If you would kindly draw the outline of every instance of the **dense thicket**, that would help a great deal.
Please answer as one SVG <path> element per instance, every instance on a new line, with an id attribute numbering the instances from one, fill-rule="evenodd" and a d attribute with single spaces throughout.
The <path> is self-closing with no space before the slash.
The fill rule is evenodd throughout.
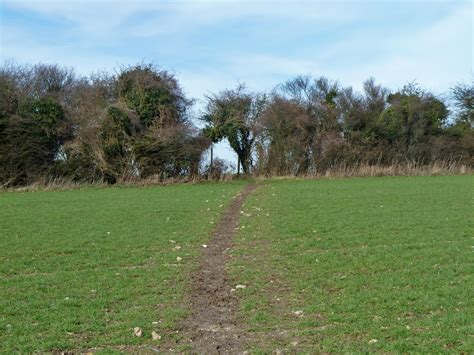
<path id="1" fill-rule="evenodd" d="M 122 69 L 115 76 L 107 73 L 96 74 L 87 78 L 75 76 L 72 71 L 55 65 L 41 65 L 22 67 L 9 65 L 2 68 L 0 75 L 0 181 L 3 184 L 26 184 L 42 179 L 62 177 L 77 181 L 104 181 L 112 183 L 118 181 L 138 179 L 156 175 L 162 179 L 172 177 L 191 176 L 198 173 L 202 152 L 209 147 L 209 140 L 199 133 L 191 122 L 188 112 L 192 102 L 187 99 L 173 76 L 150 65 L 138 65 Z"/>
<path id="2" fill-rule="evenodd" d="M 248 92 L 243 85 L 207 97 L 207 104 L 200 118 L 206 127 L 198 131 L 189 114 L 193 102 L 185 97 L 175 77 L 151 65 L 143 64 L 123 68 L 114 74 L 99 73 L 86 77 L 76 76 L 72 70 L 55 65 L 22 66 L 7 64 L 0 68 L 0 184 L 5 186 L 27 184 L 40 180 L 63 178 L 75 181 L 105 181 L 110 183 L 153 177 L 164 179 L 172 177 L 190 177 L 202 174 L 217 177 L 216 171 L 226 165 L 221 161 L 215 162 L 213 169 L 202 162 L 204 152 L 214 143 L 226 138 L 239 159 L 243 172 L 270 175 L 314 174 L 336 166 L 381 165 L 415 162 L 420 165 L 440 161 L 447 161 L 474 166 L 474 85 L 459 85 L 452 89 L 447 102 L 413 83 L 393 92 L 371 80 L 364 82 L 362 94 L 326 78 L 298 77 L 279 86 L 269 94 Z"/>
<path id="3" fill-rule="evenodd" d="M 398 91 L 392 92 L 370 79 L 363 84 L 363 93 L 358 93 L 349 87 L 341 87 L 338 83 L 325 78 L 298 77 L 278 87 L 269 96 L 247 93 L 240 85 L 236 90 L 227 90 L 208 98 L 208 105 L 203 119 L 206 123 L 205 134 L 214 141 L 227 137 L 237 137 L 238 146 L 231 144 L 243 163 L 248 155 L 241 152 L 252 152 L 244 171 L 251 170 L 256 174 L 277 175 L 301 175 L 321 173 L 335 167 L 347 167 L 365 165 L 390 165 L 411 162 L 421 165 L 437 162 L 450 162 L 474 166 L 473 100 L 474 86 L 459 85 L 453 89 L 454 110 L 450 113 L 445 102 L 431 93 L 423 90 L 416 84 L 408 84 Z"/>

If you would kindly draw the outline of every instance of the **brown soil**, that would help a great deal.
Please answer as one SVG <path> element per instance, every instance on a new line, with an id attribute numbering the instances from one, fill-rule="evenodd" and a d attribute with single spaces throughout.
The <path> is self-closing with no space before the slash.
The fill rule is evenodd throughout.
<path id="1" fill-rule="evenodd" d="M 184 323 L 184 338 L 189 340 L 193 351 L 197 353 L 237 353 L 244 350 L 245 342 L 245 335 L 243 329 L 238 323 L 236 314 L 238 306 L 238 300 L 231 290 L 227 273 L 226 266 L 229 259 L 228 251 L 233 246 L 233 237 L 238 226 L 241 209 L 246 199 L 255 189 L 256 185 L 250 184 L 243 191 L 234 198 L 208 243 L 207 248 L 203 248 L 203 253 L 200 259 L 199 267 L 191 277 L 191 293 L 189 297 L 191 313 Z"/>

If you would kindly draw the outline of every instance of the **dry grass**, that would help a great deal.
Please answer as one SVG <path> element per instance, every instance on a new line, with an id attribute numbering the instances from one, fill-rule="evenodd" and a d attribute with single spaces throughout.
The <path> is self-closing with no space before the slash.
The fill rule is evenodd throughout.
<path id="1" fill-rule="evenodd" d="M 393 164 L 389 166 L 361 164 L 363 165 L 348 167 L 343 165 L 328 169 L 323 173 L 316 174 L 312 177 L 336 178 L 351 177 L 364 177 L 387 176 L 420 176 L 443 175 L 461 175 L 472 174 L 473 172 L 471 167 L 461 164 L 449 162 L 436 162 L 423 165 L 413 162 L 409 162 L 405 163 Z"/>
<path id="2" fill-rule="evenodd" d="M 414 162 L 408 162 L 406 163 L 400 163 L 389 165 L 377 165 L 361 164 L 354 166 L 348 166 L 343 164 L 332 167 L 324 171 L 306 174 L 297 177 L 304 179 L 332 179 L 358 177 L 370 177 L 393 176 L 424 176 L 447 175 L 469 175 L 474 173 L 473 168 L 469 166 L 455 162 L 436 162 L 424 165 Z M 295 179 L 295 176 L 290 175 L 286 176 L 272 176 L 268 175 L 262 178 Z"/>
<path id="3" fill-rule="evenodd" d="M 125 179 L 119 180 L 116 184 L 112 185 L 100 180 L 92 182 L 82 182 L 72 181 L 66 178 L 41 179 L 31 184 L 23 186 L 8 186 L 8 184 L 0 185 L 0 191 L 15 191 L 19 192 L 38 191 L 47 191 L 68 190 L 94 186 L 95 187 L 120 186 L 138 187 L 153 186 L 163 186 L 182 183 L 191 184 L 213 181 L 229 182 L 235 180 L 236 176 L 233 174 L 224 174 L 218 179 L 209 180 L 208 178 L 201 176 L 174 178 L 169 178 L 165 179 L 161 178 L 157 175 L 142 179 L 135 178 L 131 179 Z"/>
<path id="4" fill-rule="evenodd" d="M 0 186 L 0 191 L 13 191 L 20 192 L 43 191 L 69 190 L 89 186 L 105 187 L 107 184 L 103 182 L 99 181 L 91 183 L 92 182 L 76 182 L 63 178 L 55 178 L 53 179 L 41 179 L 31 184 L 23 186 Z"/>
<path id="5" fill-rule="evenodd" d="M 190 177 L 180 177 L 168 178 L 164 179 L 157 175 L 152 176 L 142 179 L 137 178 L 124 180 L 118 182 L 119 185 L 134 186 L 144 186 L 167 185 L 181 183 L 199 183 L 209 181 L 220 181 L 227 182 L 235 180 L 235 174 L 222 174 L 219 178 L 215 179 L 211 179 L 206 176 L 197 175 Z"/>
<path id="6" fill-rule="evenodd" d="M 344 164 L 332 167 L 322 172 L 317 172 L 304 175 L 297 177 L 305 179 L 325 178 L 329 179 L 359 177 L 396 176 L 423 176 L 446 175 L 467 175 L 474 174 L 473 167 L 455 162 L 436 162 L 428 164 L 422 164 L 415 162 L 405 162 L 385 166 L 379 165 L 360 164 L 355 166 L 348 166 Z M 21 192 L 32 191 L 41 191 L 64 190 L 74 189 L 93 186 L 98 187 L 103 187 L 110 186 L 105 181 L 85 182 L 76 182 L 63 178 L 56 178 L 54 179 L 42 179 L 29 185 L 20 187 L 14 186 L 0 185 L 0 191 L 17 191 Z M 249 177 L 244 175 L 238 176 L 235 174 L 228 173 L 221 176 L 217 179 L 212 180 L 204 176 L 200 176 L 173 178 L 162 179 L 158 174 L 144 179 L 132 178 L 119 180 L 114 186 L 161 186 L 182 183 L 200 183 L 208 181 L 219 181 L 228 182 L 236 179 Z M 261 179 L 268 178 L 291 179 L 296 177 L 291 175 L 285 176 L 278 176 L 266 175 L 264 176 L 254 176 Z"/>

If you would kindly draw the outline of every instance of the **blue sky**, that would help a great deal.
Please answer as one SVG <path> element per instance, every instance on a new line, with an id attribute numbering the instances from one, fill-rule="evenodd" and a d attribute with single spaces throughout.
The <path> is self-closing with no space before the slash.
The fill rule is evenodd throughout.
<path id="1" fill-rule="evenodd" d="M 324 75 L 359 89 L 363 81 L 371 76 L 392 89 L 400 88 L 406 82 L 415 80 L 424 87 L 442 96 L 457 82 L 469 82 L 473 76 L 473 1 L 289 1 L 268 0 L 252 1 L 111 1 L 47 1 L 0 0 L 0 47 L 1 59 L 11 59 L 21 63 L 52 62 L 74 67 L 79 73 L 86 74 L 99 69 L 112 70 L 122 65 L 145 61 L 151 61 L 175 73 L 187 94 L 197 99 L 196 112 L 201 108 L 203 95 L 235 86 L 237 82 L 244 82 L 251 90 L 270 90 L 279 83 L 300 74 Z M 231 159 L 229 148 L 220 144 L 217 154 Z"/>

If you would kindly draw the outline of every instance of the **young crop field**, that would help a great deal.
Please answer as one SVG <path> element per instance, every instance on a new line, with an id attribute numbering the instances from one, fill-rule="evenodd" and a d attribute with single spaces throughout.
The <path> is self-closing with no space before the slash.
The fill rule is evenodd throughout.
<path id="1" fill-rule="evenodd" d="M 158 336 L 172 333 L 177 327 L 177 321 L 184 317 L 186 312 L 182 305 L 186 274 L 193 265 L 193 260 L 209 236 L 222 210 L 226 208 L 233 195 L 242 187 L 242 183 L 181 185 L 161 187 L 86 189 L 46 192 L 0 193 L 0 352 L 63 350 L 83 350 L 97 347 L 118 349 L 122 346 L 133 346 L 161 342 L 152 339 L 151 332 L 155 331 Z M 133 331 L 134 327 L 140 327 L 143 334 L 138 338 Z"/>
<path id="2" fill-rule="evenodd" d="M 243 212 L 231 269 L 234 283 L 246 285 L 245 289 L 238 290 L 242 320 L 248 329 L 251 347 L 256 351 L 280 350 L 319 352 L 434 352 L 451 351 L 468 353 L 474 351 L 474 306 L 473 299 L 474 243 L 473 206 L 474 178 L 470 176 L 434 177 L 396 177 L 309 181 L 268 181 L 248 200 Z"/>
<path id="3" fill-rule="evenodd" d="M 261 180 L 256 183 L 240 182 L 141 187 L 84 188 L 64 191 L 0 192 L 0 352 L 87 351 L 191 351 L 200 352 L 248 350 L 253 353 L 284 352 L 474 352 L 472 291 L 474 263 L 473 176 L 438 176 L 433 177 L 391 177 L 324 180 Z"/>

